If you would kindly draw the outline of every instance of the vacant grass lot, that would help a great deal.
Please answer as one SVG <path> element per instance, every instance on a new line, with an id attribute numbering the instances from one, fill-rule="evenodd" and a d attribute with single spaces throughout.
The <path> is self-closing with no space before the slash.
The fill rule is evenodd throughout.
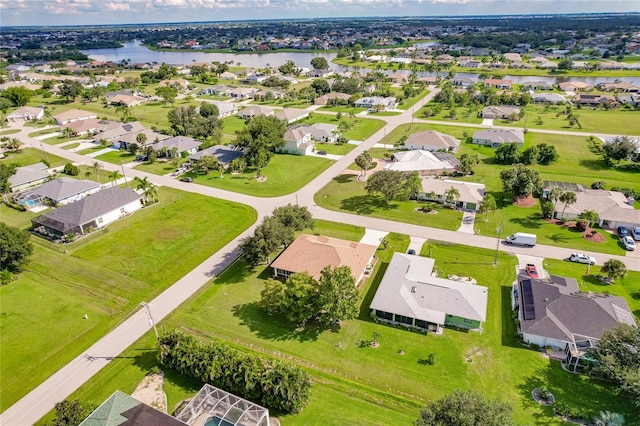
<path id="1" fill-rule="evenodd" d="M 284 423 L 294 425 L 321 424 L 409 424 L 417 417 L 420 405 L 457 389 L 474 389 L 490 397 L 498 397 L 513 404 L 516 424 L 563 424 L 550 410 L 532 401 L 531 390 L 542 385 L 548 386 L 558 401 L 595 414 L 600 410 L 616 411 L 632 419 L 634 408 L 623 398 L 618 397 L 604 384 L 562 371 L 559 365 L 518 344 L 510 309 L 510 292 L 516 258 L 500 252 L 498 266 L 493 266 L 493 251 L 430 241 L 437 269 L 443 274 L 471 275 L 489 289 L 487 317 L 483 334 L 446 329 L 441 337 L 373 323 L 368 316 L 368 306 L 394 251 L 404 252 L 408 245 L 408 237 L 391 233 L 387 249 L 377 251 L 378 260 L 374 273 L 362 290 L 361 316 L 358 320 L 343 322 L 340 331 L 296 330 L 279 316 L 269 316 L 259 304 L 260 292 L 269 273 L 268 268 L 248 272 L 241 263 L 234 265 L 172 314 L 165 322 L 168 327 L 181 327 L 204 337 L 215 337 L 243 350 L 262 353 L 300 364 L 310 372 L 314 380 L 311 403 L 299 414 L 280 417 Z M 135 358 L 118 360 L 105 369 L 102 375 L 77 393 L 82 398 L 100 402 L 117 388 L 129 392 L 154 364 L 155 351 L 152 347 L 153 338 L 149 335 L 126 353 Z M 168 371 L 166 389 L 171 410 L 178 401 L 195 393 L 200 385 Z M 369 340 L 374 332 L 379 333 L 380 348 L 359 348 L 360 340 Z M 435 354 L 435 366 L 425 366 L 422 362 L 431 353 Z M 430 249 L 424 246 L 423 255 Z"/>
<path id="2" fill-rule="evenodd" d="M 358 182 L 355 175 L 339 175 L 317 193 L 314 198 L 317 204 L 327 209 L 391 220 L 420 225 L 451 230 L 455 230 L 460 226 L 463 214 L 459 211 L 448 209 L 438 209 L 438 214 L 427 214 L 415 211 L 421 205 L 414 201 L 392 201 L 387 204 L 382 196 L 377 195 L 369 196 L 364 188 L 365 182 Z"/>
<path id="3" fill-rule="evenodd" d="M 341 155 L 345 155 L 354 149 L 357 145 L 346 143 L 339 144 L 331 143 L 322 143 L 316 142 L 315 147 L 316 151 L 325 150 L 328 154 Z"/>
<path id="4" fill-rule="evenodd" d="M 43 161 L 48 161 L 51 167 L 58 167 L 64 165 L 68 160 L 49 153 L 45 153 L 41 150 L 33 148 L 22 148 L 17 152 L 5 152 L 4 158 L 0 159 L 0 163 L 16 163 L 20 166 L 25 166 L 37 163 Z"/>
<path id="5" fill-rule="evenodd" d="M 263 182 L 256 181 L 256 171 L 233 175 L 225 173 L 222 178 L 218 172 L 211 172 L 207 175 L 191 173 L 184 174 L 193 178 L 196 183 L 253 196 L 266 197 L 274 197 L 292 193 L 303 187 L 317 176 L 331 164 L 332 160 L 315 157 L 284 154 L 275 154 L 267 166 L 262 171 L 262 175 L 268 179 Z"/>
<path id="6" fill-rule="evenodd" d="M 133 311 L 141 301 L 150 300 L 207 258 L 255 221 L 256 213 L 250 207 L 166 188 L 159 188 L 160 204 L 139 211 L 129 218 L 109 225 L 108 230 L 73 244 L 50 249 L 51 244 L 36 244 L 33 260 L 12 284 L 0 288 L 3 314 L 0 318 L 1 335 L 0 355 L 2 359 L 0 373 L 2 377 L 0 410 L 4 410 L 58 369 L 83 351 Z M 194 210 L 205 220 L 193 220 Z M 18 218 L 12 217 L 11 222 L 19 223 Z"/>
<path id="7" fill-rule="evenodd" d="M 384 126 L 385 122 L 381 120 L 366 118 L 343 116 L 343 119 L 347 121 L 350 125 L 350 127 L 342 136 L 349 140 L 357 140 L 362 141 L 374 134 Z M 338 125 L 339 121 L 335 116 L 324 114 L 313 114 L 312 116 L 302 121 L 307 124 L 326 123 Z"/>
<path id="8" fill-rule="evenodd" d="M 544 107 L 539 105 L 529 105 L 526 109 L 528 116 L 526 123 L 528 128 L 533 129 L 566 130 L 572 130 L 586 132 L 631 135 L 640 135 L 640 125 L 637 111 L 621 110 L 612 110 L 608 111 L 584 108 L 580 109 L 574 108 L 573 110 L 574 114 L 579 116 L 579 121 L 582 127 L 574 126 L 572 129 L 569 125 L 565 115 L 556 116 L 559 111 L 564 111 L 564 107 L 551 107 L 546 113 Z M 508 125 L 515 127 L 524 127 L 525 119 Z M 542 126 L 535 124 L 537 117 L 541 117 L 543 122 Z"/>
<path id="9" fill-rule="evenodd" d="M 20 211 L 9 207 L 4 203 L 0 203 L 0 222 L 3 222 L 8 225 L 22 229 L 29 229 L 31 226 L 31 218 L 43 213 L 34 213 L 27 211 Z"/>
<path id="10" fill-rule="evenodd" d="M 134 160 L 136 156 L 135 154 L 132 154 L 128 151 L 120 151 L 115 149 L 99 156 L 93 158 L 97 160 L 104 161 L 109 163 L 116 164 L 127 163 Z"/>
<path id="11" fill-rule="evenodd" d="M 165 175 L 173 172 L 177 169 L 171 163 L 157 160 L 152 163 L 144 162 L 140 163 L 134 167 L 136 170 L 140 170 L 145 172 L 152 173 L 158 175 Z M 180 159 L 180 164 L 184 163 L 187 159 Z"/>
<path id="12" fill-rule="evenodd" d="M 61 130 L 59 127 L 52 127 L 54 128 L 49 128 L 36 131 L 33 132 L 28 134 L 29 137 L 35 137 L 53 133 L 58 132 Z"/>

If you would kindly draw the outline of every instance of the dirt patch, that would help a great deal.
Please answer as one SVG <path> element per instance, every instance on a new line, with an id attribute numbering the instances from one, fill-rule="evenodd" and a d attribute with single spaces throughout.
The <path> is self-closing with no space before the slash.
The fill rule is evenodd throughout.
<path id="1" fill-rule="evenodd" d="M 473 362 L 474 357 L 480 356 L 483 354 L 481 348 L 479 347 L 474 347 L 467 351 L 465 359 L 466 362 Z"/>
<path id="2" fill-rule="evenodd" d="M 583 234 L 583 238 L 591 242 L 596 243 L 605 243 L 607 239 L 603 235 L 592 229 L 587 229 L 587 231 Z"/>
<path id="3" fill-rule="evenodd" d="M 162 388 L 164 376 L 163 374 L 150 374 L 143 379 L 138 385 L 132 394 L 132 397 L 165 413 L 167 413 L 167 398 Z"/>
<path id="4" fill-rule="evenodd" d="M 520 207 L 530 207 L 536 204 L 536 200 L 531 194 L 526 197 L 522 198 L 518 198 L 514 200 L 514 204 Z"/>

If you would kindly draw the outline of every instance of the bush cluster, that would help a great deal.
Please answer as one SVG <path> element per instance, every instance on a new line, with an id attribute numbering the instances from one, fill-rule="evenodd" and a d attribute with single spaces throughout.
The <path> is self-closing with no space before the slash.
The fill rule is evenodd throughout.
<path id="1" fill-rule="evenodd" d="M 257 355 L 247 354 L 234 349 L 219 341 L 213 340 L 208 343 L 202 343 L 193 336 L 174 330 L 159 337 L 159 361 L 164 367 L 173 369 L 183 374 L 212 385 L 256 403 L 286 413 L 296 413 L 302 410 L 308 402 L 311 385 L 309 375 L 298 367 L 291 364 Z"/>

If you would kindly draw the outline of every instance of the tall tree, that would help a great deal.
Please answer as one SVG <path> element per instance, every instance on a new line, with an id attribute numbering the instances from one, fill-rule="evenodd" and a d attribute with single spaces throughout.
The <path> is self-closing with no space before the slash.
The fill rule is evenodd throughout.
<path id="1" fill-rule="evenodd" d="M 82 85 L 79 81 L 73 80 L 64 80 L 62 84 L 59 89 L 59 94 L 64 97 L 68 100 L 74 101 L 81 94 L 84 89 Z"/>
<path id="2" fill-rule="evenodd" d="M 311 59 L 311 66 L 315 69 L 322 70 L 326 70 L 329 68 L 328 61 L 323 57 L 319 56 Z"/>
<path id="3" fill-rule="evenodd" d="M 269 280 L 265 283 L 265 287 L 261 293 L 262 298 L 261 302 L 264 307 L 272 313 L 283 313 L 287 320 L 298 326 L 302 326 L 318 314 L 318 283 L 307 272 L 291 274 L 284 284 L 274 279 Z"/>
<path id="4" fill-rule="evenodd" d="M 8 88 L 2 92 L 2 97 L 8 99 L 12 105 L 18 107 L 25 106 L 28 102 L 35 94 L 35 92 L 24 87 L 20 86 L 16 86 Z"/>
<path id="5" fill-rule="evenodd" d="M 55 418 L 52 420 L 46 423 L 46 426 L 76 426 L 83 422 L 91 413 L 95 408 L 92 404 L 84 403 L 76 399 L 72 400 L 65 399 L 64 401 L 55 404 Z"/>
<path id="6" fill-rule="evenodd" d="M 153 203 L 157 202 L 157 190 L 154 184 L 149 181 L 147 177 L 141 178 L 137 176 L 133 178 L 136 185 L 136 189 L 143 191 L 143 195 L 145 204 L 149 203 Z"/>
<path id="7" fill-rule="evenodd" d="M 285 206 L 277 207 L 272 213 L 275 218 L 286 227 L 295 231 L 301 231 L 305 229 L 313 229 L 314 223 L 312 216 L 306 206 L 301 206 L 288 204 Z"/>
<path id="8" fill-rule="evenodd" d="M 460 196 L 460 191 L 456 188 L 452 186 L 450 188 L 446 190 L 444 194 L 444 198 L 445 204 L 454 204 L 459 200 Z"/>
<path id="9" fill-rule="evenodd" d="M 179 92 L 175 88 L 168 86 L 162 86 L 155 89 L 155 94 L 161 98 L 162 98 L 165 104 L 169 103 L 173 104 Z"/>
<path id="10" fill-rule="evenodd" d="M 521 161 L 522 155 L 519 145 L 516 142 L 503 144 L 495 150 L 495 159 L 497 163 L 504 164 L 515 164 Z"/>
<path id="11" fill-rule="evenodd" d="M 30 237 L 29 232 L 8 225 L 0 221 L 0 270 L 7 270 L 11 272 L 18 272 L 29 262 L 29 258 L 33 251 L 33 244 L 29 241 Z"/>
<path id="12" fill-rule="evenodd" d="M 493 195 L 491 194 L 486 194 L 483 199 L 482 203 L 481 204 L 481 209 L 485 214 L 485 221 L 487 221 L 489 212 L 494 212 L 497 208 L 496 201 Z"/>
<path id="13" fill-rule="evenodd" d="M 480 394 L 474 391 L 455 391 L 430 404 L 421 410 L 420 416 L 416 422 L 415 426 L 508 426 L 514 424 L 512 417 L 512 408 L 509 404 L 499 400 L 487 400 Z"/>
<path id="14" fill-rule="evenodd" d="M 0 193 L 5 201 L 6 203 L 7 199 L 6 198 L 8 193 L 10 192 L 10 188 L 9 177 L 14 174 L 18 165 L 14 163 L 0 163 Z"/>
<path id="15" fill-rule="evenodd" d="M 406 200 L 412 195 L 409 183 L 409 177 L 404 173 L 400 171 L 396 171 L 382 170 L 369 177 L 365 186 L 365 190 L 370 194 L 381 193 L 387 203 L 392 200 Z"/>
<path id="16" fill-rule="evenodd" d="M 212 103 L 203 102 L 200 106 L 199 109 L 199 113 L 202 117 L 206 118 L 211 117 L 219 117 L 219 111 L 218 106 Z"/>
<path id="17" fill-rule="evenodd" d="M 595 210 L 584 210 L 578 217 L 587 221 L 587 228 L 591 228 L 594 224 L 599 222 L 600 218 L 598 214 Z"/>
<path id="18" fill-rule="evenodd" d="M 627 272 L 626 265 L 621 261 L 617 259 L 610 259 L 605 262 L 601 268 L 601 272 L 606 273 L 608 276 L 609 281 L 613 281 L 618 278 L 625 276 Z"/>
<path id="19" fill-rule="evenodd" d="M 535 192 L 539 192 L 542 186 L 542 181 L 537 171 L 528 168 L 521 164 L 517 164 L 510 169 L 501 170 L 500 175 L 503 185 L 503 191 L 511 193 L 514 199 L 524 198 L 530 196 Z"/>
<path id="20" fill-rule="evenodd" d="M 624 159 L 626 159 L 632 154 L 635 149 L 635 145 L 631 139 L 627 136 L 623 136 L 621 137 L 617 137 L 614 139 L 603 144 L 602 148 L 606 160 L 609 161 L 610 159 L 617 160 L 618 164 Z"/>
<path id="21" fill-rule="evenodd" d="M 558 186 L 553 186 L 549 192 L 548 197 L 548 198 L 554 202 L 554 211 L 555 211 L 557 207 L 557 203 L 562 195 L 564 191 L 559 187 Z"/>
<path id="22" fill-rule="evenodd" d="M 242 130 L 236 132 L 236 138 L 234 145 L 240 148 L 246 148 L 245 158 L 249 164 L 260 169 L 266 166 L 276 150 L 284 147 L 285 143 L 284 138 L 286 127 L 283 122 L 274 116 L 260 115 L 249 120 L 248 125 Z"/>
<path id="23" fill-rule="evenodd" d="M 355 158 L 355 162 L 357 166 L 361 169 L 361 176 L 366 179 L 366 173 L 372 162 L 372 158 L 368 151 L 364 151 Z"/>
<path id="24" fill-rule="evenodd" d="M 571 191 L 566 191 L 560 196 L 559 200 L 564 203 L 564 206 L 562 211 L 561 218 L 562 219 L 564 218 L 564 214 L 568 206 L 576 203 L 577 201 L 577 197 L 575 193 Z"/>
<path id="25" fill-rule="evenodd" d="M 100 183 L 100 178 L 99 171 L 102 167 L 103 169 L 103 164 L 97 161 L 94 161 L 92 164 L 98 183 Z"/>
<path id="26" fill-rule="evenodd" d="M 319 322 L 328 326 L 333 326 L 344 320 L 355 319 L 358 314 L 358 293 L 354 279 L 351 274 L 351 269 L 347 266 L 340 266 L 333 268 L 327 266 L 321 272 L 321 276 L 319 282 L 319 294 L 318 298 L 319 308 Z"/>

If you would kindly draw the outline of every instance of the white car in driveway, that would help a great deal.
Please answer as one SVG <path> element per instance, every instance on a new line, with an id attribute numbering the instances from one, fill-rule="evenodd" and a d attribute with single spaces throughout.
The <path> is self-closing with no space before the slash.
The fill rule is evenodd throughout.
<path id="1" fill-rule="evenodd" d="M 584 254 L 578 253 L 572 253 L 570 257 L 569 258 L 570 261 L 579 263 L 588 264 L 594 265 L 597 262 L 595 258 Z"/>
<path id="2" fill-rule="evenodd" d="M 626 250 L 632 251 L 636 249 L 636 245 L 632 237 L 628 235 L 622 239 L 622 242 Z"/>

